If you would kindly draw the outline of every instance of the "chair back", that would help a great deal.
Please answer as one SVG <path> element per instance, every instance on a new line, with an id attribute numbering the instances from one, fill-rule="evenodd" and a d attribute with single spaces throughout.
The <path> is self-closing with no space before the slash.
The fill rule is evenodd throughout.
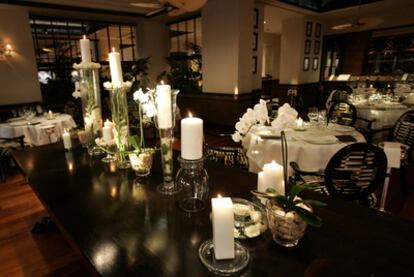
<path id="1" fill-rule="evenodd" d="M 237 167 L 245 169 L 248 169 L 248 159 L 244 152 L 242 148 L 238 147 L 228 147 L 212 146 L 204 142 L 204 154 L 206 159 L 209 160 L 221 163 L 228 166 Z"/>
<path id="2" fill-rule="evenodd" d="M 391 140 L 399 142 L 408 145 L 411 150 L 414 146 L 414 110 L 410 110 L 402 115 L 397 121 L 393 128 L 391 135 Z"/>
<path id="3" fill-rule="evenodd" d="M 362 200 L 367 199 L 369 195 L 377 189 L 377 187 L 383 184 L 386 176 L 387 164 L 387 159 L 384 151 L 380 148 L 371 144 L 365 143 L 356 143 L 347 146 L 339 150 L 329 161 L 325 171 L 325 185 L 330 195 L 340 198 L 350 200 Z"/>
<path id="4" fill-rule="evenodd" d="M 355 106 L 349 103 L 345 102 L 336 102 L 329 108 L 328 115 L 328 122 L 334 120 L 332 119 L 336 119 L 337 123 L 343 125 L 349 126 L 353 126 L 355 124 L 357 117 L 357 112 Z"/>

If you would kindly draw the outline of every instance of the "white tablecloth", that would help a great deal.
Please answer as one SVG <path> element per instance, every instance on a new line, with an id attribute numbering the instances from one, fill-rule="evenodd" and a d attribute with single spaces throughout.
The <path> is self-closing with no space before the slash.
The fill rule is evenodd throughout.
<path id="1" fill-rule="evenodd" d="M 372 125 L 372 129 L 379 129 L 392 127 L 398 119 L 402 114 L 409 110 L 407 106 L 399 104 L 395 105 L 383 105 L 379 106 L 357 105 L 354 106 L 357 108 L 357 117 L 363 118 L 374 121 Z"/>
<path id="2" fill-rule="evenodd" d="M 45 116 L 34 117 L 30 120 L 31 124 L 26 120 L 14 120 L 10 122 L 0 124 L 0 137 L 11 138 L 23 135 L 25 136 L 25 142 L 30 145 L 37 146 L 46 144 L 60 140 L 62 133 L 65 128 L 70 129 L 75 128 L 76 124 L 71 116 L 67 114 L 57 114 L 54 119 L 49 119 Z M 50 136 L 46 131 L 49 127 L 52 131 Z"/>
<path id="3" fill-rule="evenodd" d="M 332 144 L 320 145 L 310 143 L 305 141 L 304 137 L 314 138 L 331 135 L 348 135 L 352 136 L 359 142 L 365 142 L 363 135 L 356 131 L 341 132 L 325 128 L 316 128 L 303 131 L 285 130 L 287 139 L 288 151 L 288 162 L 293 161 L 297 162 L 302 169 L 308 171 L 313 171 L 324 170 L 328 162 L 336 152 L 345 146 L 351 143 L 337 142 Z M 260 139 L 254 130 L 247 134 L 243 144 L 247 151 L 247 155 L 249 159 L 249 170 L 256 173 L 262 170 L 264 164 L 273 160 L 282 165 L 281 139 Z M 289 174 L 292 174 L 291 169 L 289 166 Z M 260 154 L 255 153 L 257 150 Z"/>

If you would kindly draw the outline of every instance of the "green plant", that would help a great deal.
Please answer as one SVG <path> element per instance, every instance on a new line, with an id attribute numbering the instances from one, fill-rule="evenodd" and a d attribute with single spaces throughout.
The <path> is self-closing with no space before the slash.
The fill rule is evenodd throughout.
<path id="1" fill-rule="evenodd" d="M 251 191 L 255 196 L 268 198 L 271 201 L 278 206 L 283 209 L 286 213 L 291 211 L 296 212 L 298 216 L 308 224 L 315 227 L 320 227 L 322 224 L 322 219 L 303 207 L 304 205 L 310 207 L 314 206 L 321 207 L 326 206 L 326 204 L 322 202 L 315 200 L 304 200 L 296 196 L 305 189 L 313 187 L 313 185 L 305 183 L 303 184 L 296 184 L 291 187 L 289 192 L 286 196 L 277 193 L 273 190 L 269 189 L 265 192 L 260 192 L 256 190 Z"/>
<path id="2" fill-rule="evenodd" d="M 150 61 L 150 57 L 145 57 L 147 58 L 141 58 L 133 62 L 130 69 L 126 74 L 131 79 L 133 80 L 132 85 L 130 91 L 134 92 L 141 88 L 141 89 L 145 90 L 147 87 L 149 82 L 148 73 Z"/>

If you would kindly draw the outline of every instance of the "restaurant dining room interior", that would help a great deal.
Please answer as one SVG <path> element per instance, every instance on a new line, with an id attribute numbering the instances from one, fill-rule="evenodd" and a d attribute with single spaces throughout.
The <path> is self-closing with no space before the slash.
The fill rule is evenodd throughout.
<path id="1" fill-rule="evenodd" d="M 414 276 L 414 210 L 414 2 L 409 0 L 30 0 L 0 0 L 0 276 L 399 276 Z"/>

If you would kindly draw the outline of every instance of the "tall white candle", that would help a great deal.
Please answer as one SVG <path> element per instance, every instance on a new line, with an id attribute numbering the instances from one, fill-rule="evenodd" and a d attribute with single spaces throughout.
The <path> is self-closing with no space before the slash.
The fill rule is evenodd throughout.
<path id="1" fill-rule="evenodd" d="M 80 41 L 80 45 L 81 53 L 82 63 L 91 63 L 91 59 L 90 44 L 90 40 L 86 38 L 85 34 L 82 39 Z"/>
<path id="2" fill-rule="evenodd" d="M 265 192 L 266 190 L 265 186 L 264 185 L 264 172 L 262 171 L 258 173 L 257 191 L 258 190 L 260 192 Z"/>
<path id="3" fill-rule="evenodd" d="M 64 147 L 66 150 L 70 150 L 72 147 L 70 132 L 69 134 L 67 131 L 63 131 L 65 132 L 62 135 L 62 136 Z"/>
<path id="4" fill-rule="evenodd" d="M 110 53 L 109 54 L 109 61 L 111 77 L 112 83 L 119 86 L 120 85 L 123 83 L 122 70 L 121 64 L 120 53 L 117 52 L 116 53 L 114 48 L 112 48 L 112 52 Z"/>
<path id="5" fill-rule="evenodd" d="M 160 84 L 162 85 L 157 85 L 156 89 L 157 93 L 157 106 L 158 112 L 157 110 L 158 124 L 160 129 L 165 129 L 172 128 L 172 112 L 171 91 L 171 87 L 168 85 Z"/>
<path id="6" fill-rule="evenodd" d="M 264 192 L 268 189 L 273 189 L 278 193 L 284 195 L 284 191 L 283 172 L 283 166 L 280 165 L 274 161 L 271 161 L 273 162 L 264 165 L 263 168 L 263 192 Z"/>
<path id="7" fill-rule="evenodd" d="M 225 259 L 234 259 L 234 219 L 233 204 L 231 198 L 223 198 L 219 196 L 218 198 L 211 198 L 212 208 L 212 218 L 213 234 L 214 252 L 216 260 Z"/>
<path id="8" fill-rule="evenodd" d="M 203 120 L 199 118 L 189 116 L 191 117 L 181 119 L 181 158 L 188 160 L 194 160 L 201 159 L 203 155 Z"/>

